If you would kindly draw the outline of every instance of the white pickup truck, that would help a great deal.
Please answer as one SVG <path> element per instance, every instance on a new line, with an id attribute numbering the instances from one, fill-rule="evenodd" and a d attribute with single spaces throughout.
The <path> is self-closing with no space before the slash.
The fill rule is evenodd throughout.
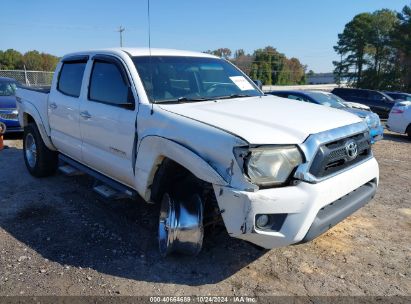
<path id="1" fill-rule="evenodd" d="M 49 91 L 21 88 L 16 91 L 20 122 L 24 129 L 24 159 L 30 173 L 40 178 L 53 174 L 58 167 L 67 172 L 73 169 L 88 173 L 102 182 L 94 190 L 109 197 L 140 195 L 146 202 L 159 205 L 158 239 L 160 252 L 164 256 L 173 252 L 196 255 L 202 248 L 204 227 L 221 220 L 230 236 L 251 242 L 267 249 L 309 241 L 320 235 L 370 201 L 375 195 L 379 177 L 378 165 L 372 153 L 366 124 L 352 114 L 335 109 L 264 95 L 246 75 L 226 60 L 207 54 L 177 50 L 124 48 L 74 53 L 64 56 L 58 65 Z"/>

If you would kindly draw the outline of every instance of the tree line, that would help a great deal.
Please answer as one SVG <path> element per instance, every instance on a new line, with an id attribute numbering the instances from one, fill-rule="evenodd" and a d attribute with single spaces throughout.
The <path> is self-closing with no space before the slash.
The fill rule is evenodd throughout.
<path id="1" fill-rule="evenodd" d="M 305 84 L 305 66 L 301 64 L 299 60 L 295 58 L 288 59 L 285 55 L 279 52 L 271 46 L 268 46 L 263 49 L 257 49 L 251 54 L 246 54 L 243 49 L 236 50 L 233 54 L 229 48 L 220 48 L 214 51 L 209 50 L 205 52 L 225 58 L 231 61 L 253 79 L 257 79 L 261 80 L 263 84 L 267 85 L 276 84 Z M 0 51 L 0 70 L 21 70 L 25 68 L 27 70 L 54 71 L 60 58 L 46 53 L 41 53 L 35 50 L 27 52 L 23 54 L 13 49 L 9 49 L 5 51 Z"/>
<path id="2" fill-rule="evenodd" d="M 25 68 L 27 70 L 50 71 L 54 71 L 59 60 L 59 57 L 54 56 L 50 54 L 45 53 L 41 53 L 35 50 L 27 52 L 23 54 L 13 49 L 9 49 L 5 51 L 0 51 L 0 70 L 21 70 Z"/>
<path id="3" fill-rule="evenodd" d="M 288 58 L 283 54 L 277 51 L 277 49 L 271 46 L 268 46 L 264 48 L 255 50 L 252 54 L 246 54 L 243 49 L 239 49 L 233 52 L 228 48 L 221 48 L 214 50 L 208 50 L 204 53 L 209 53 L 229 60 L 249 76 L 253 79 L 262 81 L 263 85 L 281 85 L 306 84 L 306 76 L 305 74 L 306 66 L 301 63 L 297 58 Z"/>
<path id="4" fill-rule="evenodd" d="M 338 41 L 334 49 L 340 56 L 341 60 L 333 62 L 335 67 L 334 74 L 339 81 L 347 80 L 349 84 L 355 87 L 382 90 L 396 90 L 411 91 L 411 7 L 406 5 L 400 13 L 386 9 L 378 10 L 372 13 L 362 13 L 355 16 L 350 22 L 346 24 L 342 33 L 338 35 Z"/>

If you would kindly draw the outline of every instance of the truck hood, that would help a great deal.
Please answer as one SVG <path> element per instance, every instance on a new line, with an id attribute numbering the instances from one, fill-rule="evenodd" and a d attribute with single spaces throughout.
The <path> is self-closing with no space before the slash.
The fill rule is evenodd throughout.
<path id="1" fill-rule="evenodd" d="M 242 138 L 251 144 L 298 144 L 303 142 L 309 135 L 363 121 L 360 118 L 347 112 L 318 105 L 272 96 L 263 96 L 261 97 L 252 97 L 212 101 L 176 104 L 165 104 L 159 106 L 164 110 L 219 128 L 236 135 Z"/>
<path id="2" fill-rule="evenodd" d="M 0 109 L 16 109 L 16 97 L 14 96 L 0 96 Z"/>

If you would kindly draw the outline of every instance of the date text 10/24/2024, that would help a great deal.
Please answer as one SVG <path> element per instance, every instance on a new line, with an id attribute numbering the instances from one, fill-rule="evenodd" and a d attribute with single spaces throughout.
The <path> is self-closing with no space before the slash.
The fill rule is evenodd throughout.
<path id="1" fill-rule="evenodd" d="M 190 302 L 197 303 L 257 303 L 257 298 L 254 297 L 242 296 L 227 297 L 223 296 L 180 296 L 182 297 L 174 296 L 158 296 L 154 297 L 150 297 L 149 301 L 152 303 L 192 303 Z"/>

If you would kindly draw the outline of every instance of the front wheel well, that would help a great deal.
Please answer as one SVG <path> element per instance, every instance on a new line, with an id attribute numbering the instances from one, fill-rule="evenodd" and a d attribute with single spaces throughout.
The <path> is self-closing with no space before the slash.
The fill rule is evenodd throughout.
<path id="1" fill-rule="evenodd" d="M 24 125 L 25 126 L 29 125 L 31 123 L 35 123 L 35 121 L 33 117 L 29 114 L 28 113 L 24 113 L 23 115 L 23 119 Z"/>
<path id="2" fill-rule="evenodd" d="M 168 192 L 172 192 L 179 188 L 178 186 L 184 183 L 190 187 L 187 192 L 190 192 L 195 189 L 201 197 L 204 204 L 205 219 L 211 219 L 215 222 L 220 217 L 220 213 L 212 184 L 204 181 L 198 178 L 182 165 L 168 158 L 164 158 L 160 164 L 154 176 L 153 182 L 150 188 L 150 200 L 156 204 L 160 204 L 164 193 Z"/>

